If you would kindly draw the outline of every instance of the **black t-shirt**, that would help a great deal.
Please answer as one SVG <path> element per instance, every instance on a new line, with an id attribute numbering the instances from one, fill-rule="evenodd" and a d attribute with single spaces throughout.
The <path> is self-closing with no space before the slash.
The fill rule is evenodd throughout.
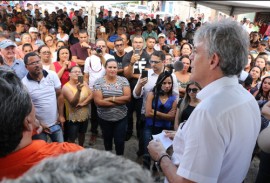
<path id="1" fill-rule="evenodd" d="M 116 52 L 114 52 L 113 57 L 114 55 L 116 62 L 117 60 L 118 65 L 118 69 L 123 69 L 123 63 L 122 63 L 124 56 L 128 53 L 124 52 L 126 53 L 121 57 L 116 54 Z M 119 76 L 125 76 L 123 74 L 119 74 Z"/>
<path id="2" fill-rule="evenodd" d="M 145 68 L 149 68 L 150 70 L 151 66 L 149 62 L 150 58 L 150 56 L 146 52 L 144 49 L 142 53 L 140 56 L 140 57 L 139 61 L 135 62 L 135 64 L 133 66 L 133 74 L 141 74 L 141 71 L 145 69 Z M 127 67 L 130 63 L 131 58 L 133 54 L 133 51 L 128 52 L 123 58 L 122 62 L 123 66 L 123 68 Z M 129 80 L 131 89 L 133 90 L 136 84 L 138 79 L 132 78 Z"/>
<path id="3" fill-rule="evenodd" d="M 188 120 L 189 117 L 195 108 L 194 106 L 189 105 L 186 107 L 187 108 L 183 110 L 181 118 L 179 122 L 180 123 L 185 122 L 183 121 Z M 177 108 L 180 108 L 180 105 L 183 99 L 182 99 L 178 101 Z"/>

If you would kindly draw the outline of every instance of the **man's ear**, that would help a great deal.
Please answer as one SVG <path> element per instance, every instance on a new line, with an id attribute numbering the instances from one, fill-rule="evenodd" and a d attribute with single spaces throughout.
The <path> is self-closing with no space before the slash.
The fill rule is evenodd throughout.
<path id="1" fill-rule="evenodd" d="M 210 69 L 212 70 L 217 69 L 215 68 L 219 66 L 219 64 L 220 59 L 217 53 L 215 53 L 211 56 L 210 63 Z"/>
<path id="2" fill-rule="evenodd" d="M 24 130 L 28 131 L 32 131 L 33 129 L 32 125 L 29 119 L 29 116 L 27 116 L 24 120 Z"/>

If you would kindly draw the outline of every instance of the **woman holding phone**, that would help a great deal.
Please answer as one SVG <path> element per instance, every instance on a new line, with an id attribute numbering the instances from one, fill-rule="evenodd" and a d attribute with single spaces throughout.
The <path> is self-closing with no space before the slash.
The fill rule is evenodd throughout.
<path id="1" fill-rule="evenodd" d="M 66 127 L 67 139 L 70 142 L 75 143 L 76 138 L 78 137 L 78 141 L 80 146 L 83 146 L 85 139 L 85 135 L 88 126 L 89 112 L 88 104 L 89 104 L 92 98 L 92 93 L 87 83 L 83 81 L 83 77 L 82 72 L 79 66 L 74 66 L 70 68 L 69 76 L 69 80 L 63 87 L 62 91 L 65 99 L 65 103 L 67 107 L 68 112 L 66 113 L 68 114 L 66 118 L 67 119 L 65 127 Z"/>

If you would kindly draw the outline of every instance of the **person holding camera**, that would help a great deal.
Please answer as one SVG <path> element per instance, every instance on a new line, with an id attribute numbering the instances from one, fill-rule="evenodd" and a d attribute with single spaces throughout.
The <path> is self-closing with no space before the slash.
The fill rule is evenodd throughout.
<path id="1" fill-rule="evenodd" d="M 104 39 L 97 39 L 96 42 L 96 48 L 93 50 L 92 55 L 85 60 L 84 71 L 84 79 L 89 86 L 92 91 L 95 81 L 99 78 L 103 77 L 105 74 L 105 67 L 104 67 L 107 60 L 111 58 L 114 59 L 114 56 L 110 55 L 111 54 L 106 53 L 107 49 L 106 42 Z M 89 145 L 94 145 L 96 141 L 96 139 L 98 132 L 97 130 L 98 126 L 98 122 L 97 109 L 95 104 L 92 100 L 91 105 L 91 135 Z"/>
<path id="2" fill-rule="evenodd" d="M 68 133 L 67 137 L 69 142 L 75 143 L 76 138 L 78 137 L 78 141 L 80 146 L 83 146 L 85 139 L 85 134 L 87 130 L 89 114 L 89 110 L 88 105 L 89 104 L 91 99 L 92 99 L 92 93 L 87 83 L 83 81 L 83 77 L 82 72 L 79 66 L 75 66 L 70 69 L 69 78 L 70 78 L 68 82 L 63 86 L 62 92 L 66 102 L 65 103 L 67 107 L 68 111 L 68 115 L 66 123 L 66 132 Z"/>

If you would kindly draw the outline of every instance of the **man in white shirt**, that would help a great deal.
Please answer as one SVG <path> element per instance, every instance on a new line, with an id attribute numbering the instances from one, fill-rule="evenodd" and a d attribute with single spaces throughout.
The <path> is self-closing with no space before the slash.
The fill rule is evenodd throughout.
<path id="1" fill-rule="evenodd" d="M 260 128 L 260 111 L 257 103 L 254 97 L 238 83 L 237 75 L 240 74 L 247 62 L 249 41 L 248 36 L 240 24 L 235 21 L 229 19 L 225 19 L 218 22 L 206 24 L 199 29 L 194 38 L 194 49 L 191 58 L 192 62 L 191 67 L 191 80 L 198 82 L 204 88 L 196 95 L 201 101 L 194 110 L 187 121 L 180 126 L 175 135 L 173 143 L 173 148 L 174 152 L 171 159 L 162 145 L 160 141 L 150 141 L 148 148 L 151 157 L 158 163 L 169 182 L 188 183 L 192 182 L 209 183 L 221 183 L 236 182 L 240 183 L 244 180 L 249 168 L 252 154 Z"/>

